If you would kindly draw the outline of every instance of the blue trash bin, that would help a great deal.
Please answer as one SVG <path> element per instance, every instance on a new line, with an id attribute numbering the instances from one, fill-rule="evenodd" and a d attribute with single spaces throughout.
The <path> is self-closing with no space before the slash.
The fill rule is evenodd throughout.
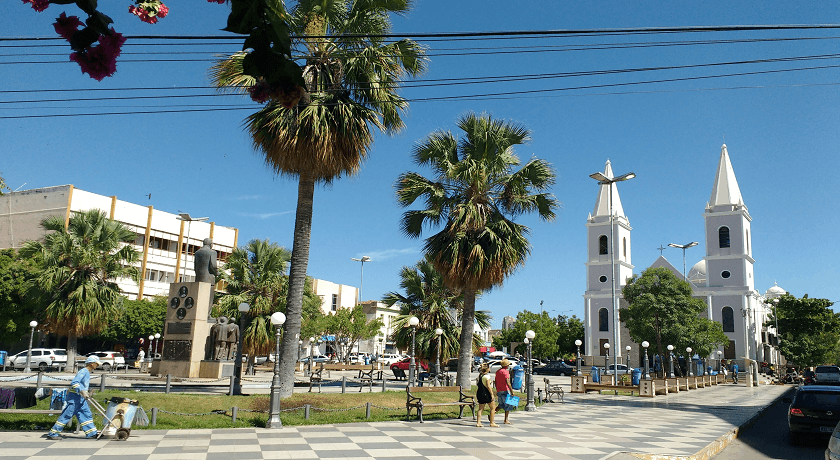
<path id="1" fill-rule="evenodd" d="M 640 368 L 634 368 L 632 371 L 632 375 L 631 379 L 632 381 L 632 385 L 638 385 L 640 384 L 641 376 L 642 372 Z"/>
<path id="2" fill-rule="evenodd" d="M 593 383 L 600 383 L 601 379 L 600 378 L 600 373 L 599 369 L 595 366 L 593 366 L 590 373 L 591 379 Z"/>
<path id="3" fill-rule="evenodd" d="M 524 377 L 524 368 L 518 365 L 512 369 L 512 374 L 511 385 L 514 390 L 521 390 L 523 385 Z"/>
<path id="4" fill-rule="evenodd" d="M 6 366 L 7 351 L 0 351 L 0 366 Z"/>

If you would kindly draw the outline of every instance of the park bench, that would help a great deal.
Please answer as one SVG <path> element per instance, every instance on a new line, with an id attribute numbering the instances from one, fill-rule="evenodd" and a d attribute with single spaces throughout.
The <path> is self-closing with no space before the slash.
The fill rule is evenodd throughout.
<path id="1" fill-rule="evenodd" d="M 359 391 L 362 391 L 364 385 L 368 385 L 370 393 L 372 390 L 373 379 L 382 379 L 382 370 L 379 370 L 375 364 L 366 365 L 352 364 L 329 364 L 319 363 L 318 367 L 310 373 L 309 380 L 309 392 L 311 392 L 314 384 L 317 384 L 320 392 L 324 378 L 323 373 L 325 369 L 328 372 L 332 370 L 341 371 L 354 370 L 358 370 L 358 377 L 352 381 L 359 384 Z"/>
<path id="2" fill-rule="evenodd" d="M 560 403 L 564 402 L 564 391 L 560 384 L 551 384 L 549 378 L 544 378 L 545 388 L 545 402 L 553 402 L 553 396 L 560 396 Z"/>
<path id="3" fill-rule="evenodd" d="M 423 424 L 423 411 L 425 407 L 459 406 L 459 418 L 463 418 L 463 412 L 465 407 L 470 407 L 474 419 L 476 402 L 474 397 L 464 393 L 461 386 L 439 387 L 414 387 L 406 386 L 407 398 L 406 406 L 407 410 L 407 421 L 409 421 L 412 408 L 416 409 L 419 420 Z M 443 392 L 458 392 L 459 396 L 458 401 L 431 403 L 424 403 L 420 396 L 415 395 L 422 393 L 441 393 Z"/>

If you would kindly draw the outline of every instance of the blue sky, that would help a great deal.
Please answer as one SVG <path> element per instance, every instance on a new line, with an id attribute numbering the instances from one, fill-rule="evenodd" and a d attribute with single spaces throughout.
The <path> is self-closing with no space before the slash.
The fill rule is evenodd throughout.
<path id="1" fill-rule="evenodd" d="M 535 155 L 550 161 L 557 170 L 556 198 L 564 204 L 555 221 L 548 224 L 527 216 L 519 221 L 531 227 L 532 255 L 525 266 L 499 288 L 479 299 L 478 308 L 492 311 L 495 326 L 506 316 L 528 308 L 582 316 L 585 285 L 585 220 L 595 203 L 598 185 L 588 177 L 610 159 L 616 174 L 633 171 L 638 177 L 619 186 L 622 203 L 632 226 L 632 257 L 638 273 L 658 258 L 660 244 L 701 242 L 686 253 L 689 267 L 702 258 L 705 250 L 702 213 L 709 198 L 722 143 L 726 142 L 752 224 L 756 287 L 762 293 L 776 282 L 793 294 L 840 301 L 837 232 L 839 226 L 837 180 L 830 179 L 838 169 L 838 69 L 828 68 L 585 89 L 575 87 L 836 65 L 838 57 L 816 59 L 495 83 L 405 88 L 402 94 L 413 101 L 405 117 L 406 129 L 392 137 L 379 135 L 360 174 L 316 189 L 309 275 L 358 287 L 361 267 L 349 258 L 367 255 L 373 260 L 365 264 L 363 298 L 376 299 L 399 286 L 398 270 L 419 260 L 422 241 L 403 237 L 397 224 L 403 210 L 395 203 L 393 183 L 400 173 L 416 169 L 409 156 L 412 146 L 436 129 L 455 130 L 455 119 L 471 110 L 526 124 L 534 140 L 516 150 L 523 160 Z M 115 76 L 96 83 L 67 61 L 68 47 L 0 47 L 0 117 L 100 112 L 205 109 L 191 106 L 231 104 L 248 110 L 37 118 L 0 118 L 3 141 L 0 169 L 10 187 L 25 189 L 69 183 L 83 189 L 172 212 L 185 211 L 240 230 L 240 245 L 255 237 L 291 246 L 297 183 L 268 172 L 242 128 L 242 119 L 258 107 L 248 100 L 225 97 L 151 99 L 155 96 L 214 93 L 185 87 L 206 87 L 211 54 L 237 50 L 236 44 L 154 46 L 140 39 L 127 42 Z M 430 67 L 421 80 L 555 73 L 689 65 L 835 54 L 840 30 L 816 30 L 662 34 L 493 40 L 419 40 L 429 46 Z M 833 0 L 802 3 L 777 1 L 635 2 L 525 2 L 425 0 L 406 17 L 394 18 L 394 32 L 411 33 L 777 24 L 840 24 L 840 8 Z M 127 13 L 128 4 L 102 8 L 116 20 L 115 29 L 127 35 L 220 35 L 229 7 L 192 0 L 170 0 L 170 15 L 154 26 L 143 23 Z M 6 1 L 0 19 L 0 37 L 55 37 L 51 24 L 62 10 L 57 4 L 40 14 L 17 1 Z M 13 103 L 9 101 L 133 96 L 138 100 Z M 418 99 L 506 92 L 497 98 L 424 101 Z M 668 248 L 663 254 L 677 267 L 682 265 L 682 251 Z M 113 92 L 47 92 L 43 90 L 119 88 Z M 148 62 L 152 59 L 192 59 L 196 62 Z M 679 46 L 650 46 L 654 43 L 687 42 Z M 522 95 L 509 93 L 546 89 L 556 90 Z M 5 46 L 34 43 L 2 41 Z M 700 40 L 726 43 L 688 44 Z M 158 91 L 131 91 L 151 87 Z"/>

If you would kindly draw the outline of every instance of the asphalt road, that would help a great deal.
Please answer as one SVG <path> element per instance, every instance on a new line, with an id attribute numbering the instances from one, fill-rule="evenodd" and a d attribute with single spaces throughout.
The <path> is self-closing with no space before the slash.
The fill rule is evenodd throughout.
<path id="1" fill-rule="evenodd" d="M 762 416 L 751 426 L 739 434 L 738 438 L 712 459 L 717 460 L 750 460 L 773 459 L 796 460 L 823 460 L 828 441 L 827 436 L 806 439 L 800 445 L 791 445 L 788 437 L 787 416 L 787 411 L 789 404 L 780 401 L 766 410 Z M 788 395 L 793 396 L 794 387 Z"/>

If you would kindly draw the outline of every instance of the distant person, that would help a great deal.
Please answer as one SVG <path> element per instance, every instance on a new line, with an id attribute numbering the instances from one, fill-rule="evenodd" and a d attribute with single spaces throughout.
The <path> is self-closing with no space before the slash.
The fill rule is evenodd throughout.
<path id="1" fill-rule="evenodd" d="M 504 410 L 504 424 L 511 424 L 509 421 L 509 412 L 517 408 L 506 403 L 507 394 L 512 394 L 513 390 L 508 369 L 511 363 L 506 357 L 500 363 L 501 368 L 495 373 L 495 384 L 497 395 L 497 406 L 494 411 Z"/>
<path id="2" fill-rule="evenodd" d="M 483 362 L 478 369 L 480 374 L 477 380 L 477 387 L 476 398 L 479 405 L 476 421 L 476 427 L 483 427 L 481 422 L 482 412 L 485 406 L 488 405 L 488 416 L 491 427 L 499 427 L 495 422 L 495 412 L 496 406 L 495 402 L 496 395 L 494 378 L 489 373 L 489 365 Z"/>
<path id="3" fill-rule="evenodd" d="M 733 359 L 732 364 L 732 368 L 733 382 L 734 384 L 738 384 L 738 380 L 739 368 L 736 362 Z"/>
<path id="4" fill-rule="evenodd" d="M 82 431 L 84 431 L 86 438 L 96 438 L 98 433 L 87 400 L 90 396 L 89 391 L 89 384 L 91 372 L 97 368 L 101 363 L 100 359 L 94 355 L 90 355 L 85 362 L 86 366 L 77 373 L 71 382 L 70 387 L 66 393 L 66 405 L 55 424 L 45 436 L 48 439 L 60 439 L 60 434 L 66 425 L 75 415 Z"/>

